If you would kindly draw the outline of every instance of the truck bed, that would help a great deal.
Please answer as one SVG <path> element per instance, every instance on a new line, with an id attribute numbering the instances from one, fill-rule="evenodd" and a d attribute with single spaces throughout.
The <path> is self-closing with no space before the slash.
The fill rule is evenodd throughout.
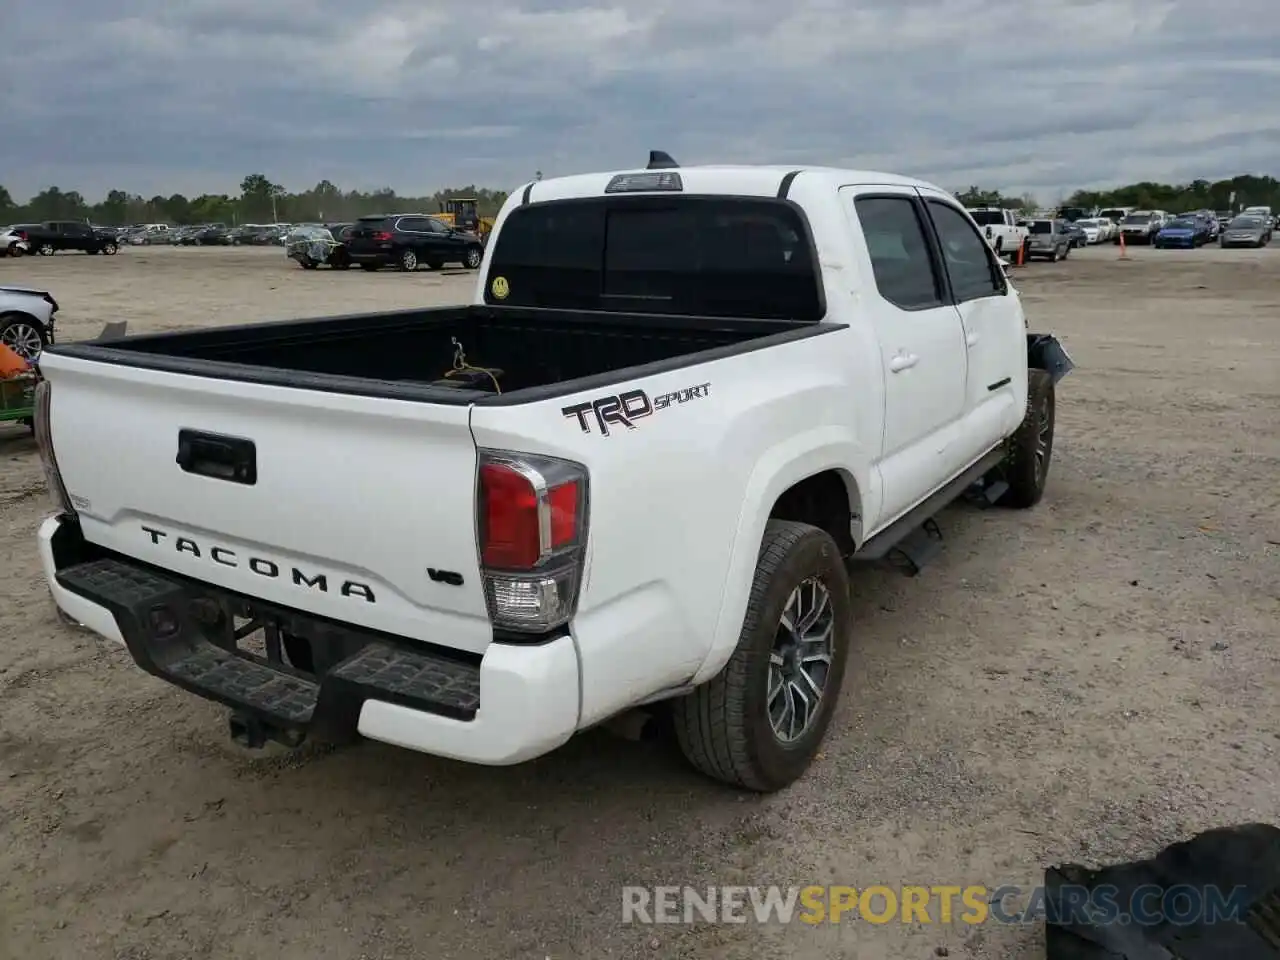
<path id="1" fill-rule="evenodd" d="M 755 320 L 477 306 L 460 306 L 257 324 L 129 337 L 106 345 L 90 343 L 63 344 L 50 350 L 66 356 L 192 375 L 389 398 L 460 404 L 498 404 L 528 402 L 676 368 L 829 331 L 832 327 L 784 320 Z M 486 373 L 460 378 L 447 376 L 453 367 L 458 341 L 470 366 L 495 371 L 499 393 Z"/>

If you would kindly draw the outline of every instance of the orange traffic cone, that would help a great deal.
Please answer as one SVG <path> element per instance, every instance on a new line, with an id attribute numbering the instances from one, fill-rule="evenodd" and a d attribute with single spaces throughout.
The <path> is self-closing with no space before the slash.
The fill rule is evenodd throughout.
<path id="1" fill-rule="evenodd" d="M 1118 259 L 1123 260 L 1130 259 L 1127 253 L 1127 248 L 1123 232 L 1121 232 L 1118 237 L 1120 248 L 1120 254 Z"/>
<path id="2" fill-rule="evenodd" d="M 1017 255 L 1017 261 L 1016 259 L 1017 266 L 1021 267 L 1024 265 L 1025 259 L 1026 243 L 1024 242 L 1019 245 Z"/>

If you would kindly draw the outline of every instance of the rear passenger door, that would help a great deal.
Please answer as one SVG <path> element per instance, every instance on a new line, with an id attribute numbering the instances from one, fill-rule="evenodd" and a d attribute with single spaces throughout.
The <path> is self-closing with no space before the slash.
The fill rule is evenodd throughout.
<path id="1" fill-rule="evenodd" d="M 430 236 L 427 229 L 427 218 L 418 216 L 400 217 L 396 224 L 396 239 L 399 244 L 412 248 L 420 261 L 426 262 L 430 257 Z"/>
<path id="2" fill-rule="evenodd" d="M 967 363 L 964 336 L 957 311 L 948 298 L 938 254 L 930 237 L 923 200 L 908 188 L 847 187 L 842 190 L 847 213 L 862 241 L 863 305 L 876 331 L 886 384 L 881 469 L 884 497 L 881 516 L 891 522 L 929 494 L 939 483 L 963 467 L 956 440 L 964 412 Z"/>
<path id="3" fill-rule="evenodd" d="M 1026 365 L 1025 319 L 1019 299 L 1004 276 L 1003 270 L 969 217 L 946 196 L 920 190 L 937 238 L 950 293 L 961 320 L 967 361 L 964 447 L 968 461 L 977 459 L 1018 423 L 1025 400 L 1023 388 Z"/>

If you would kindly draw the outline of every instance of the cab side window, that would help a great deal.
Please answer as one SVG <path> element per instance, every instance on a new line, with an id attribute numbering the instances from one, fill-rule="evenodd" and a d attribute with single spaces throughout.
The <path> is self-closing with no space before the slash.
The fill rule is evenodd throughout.
<path id="1" fill-rule="evenodd" d="M 909 197 L 860 197 L 855 200 L 855 210 L 862 227 L 873 269 L 877 290 L 884 299 L 905 310 L 921 310 L 943 305 L 942 287 L 930 250 L 917 204 Z"/>
<path id="2" fill-rule="evenodd" d="M 997 268 L 988 245 L 963 214 L 950 204 L 930 200 L 927 205 L 936 230 L 954 295 L 961 302 L 1005 294 L 1005 287 L 997 278 Z"/>

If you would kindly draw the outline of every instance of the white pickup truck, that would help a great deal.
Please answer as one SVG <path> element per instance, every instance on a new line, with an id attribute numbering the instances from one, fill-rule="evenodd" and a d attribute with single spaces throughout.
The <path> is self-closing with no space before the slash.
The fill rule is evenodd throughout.
<path id="1" fill-rule="evenodd" d="M 367 738 L 480 764 L 511 764 L 549 752 L 582 730 L 640 705 L 663 704 L 689 761 L 711 776 L 760 792 L 782 788 L 804 772 L 831 722 L 857 629 L 851 618 L 845 559 L 927 558 L 936 511 L 968 490 L 1019 508 L 1040 500 L 1052 451 L 1056 382 L 1072 364 L 1053 336 L 1028 334 L 1019 298 L 973 221 L 947 192 L 902 176 L 818 168 L 680 167 L 657 151 L 647 169 L 536 181 L 515 192 L 500 212 L 471 305 L 134 336 L 111 343 L 61 343 L 42 354 L 37 437 L 58 512 L 39 529 L 39 553 L 56 603 L 68 617 L 125 646 L 141 668 L 192 693 L 231 706 L 232 735 L 245 744 Z"/>
<path id="2" fill-rule="evenodd" d="M 1002 257 L 1012 260 L 1017 258 L 1018 250 L 1026 244 L 1029 236 L 1029 229 L 1019 222 L 1020 215 L 1017 211 L 1001 208 L 972 208 L 967 211 L 983 232 L 985 237 L 996 253 Z"/>

